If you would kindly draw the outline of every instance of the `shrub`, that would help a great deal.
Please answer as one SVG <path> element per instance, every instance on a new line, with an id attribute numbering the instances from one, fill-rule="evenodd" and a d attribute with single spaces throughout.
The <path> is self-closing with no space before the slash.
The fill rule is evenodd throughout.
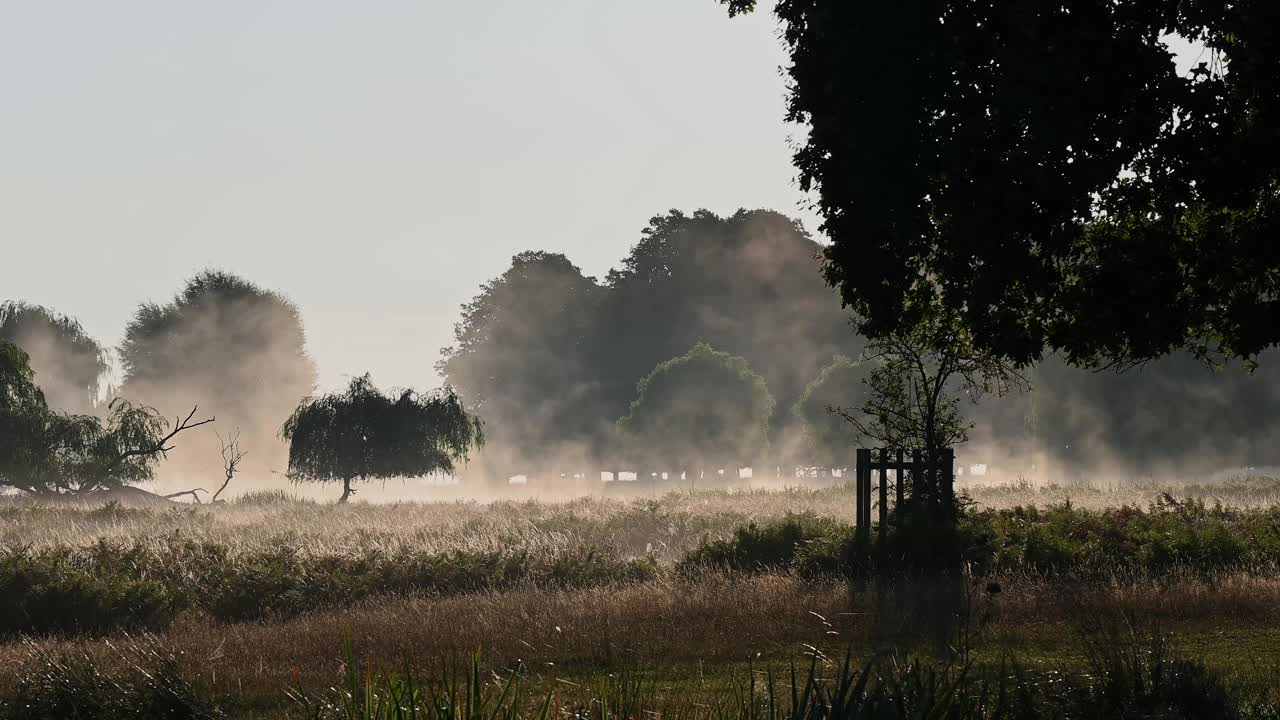
<path id="1" fill-rule="evenodd" d="M 1153 575 L 1178 570 L 1202 573 L 1273 570 L 1280 561 L 1280 513 L 1276 509 L 1254 510 L 1231 510 L 1218 507 L 1208 508 L 1199 500 L 1177 502 L 1167 497 L 1144 511 L 1133 506 L 1096 511 L 1081 510 L 1066 503 L 1043 509 L 1027 507 L 966 513 L 961 520 L 962 535 L 988 539 L 984 554 L 975 559 L 981 572 L 1050 574 L 1105 575 L 1116 573 Z"/>
<path id="2" fill-rule="evenodd" d="M 101 634 L 114 631 L 153 630 L 165 627 L 181 608 L 200 608 L 224 623 L 288 617 L 315 610 L 347 607 L 374 596 L 423 593 L 448 594 L 509 589 L 520 586 L 576 588 L 653 579 L 658 569 L 651 559 L 626 559 L 607 549 L 572 549 L 534 554 L 519 548 L 489 551 L 416 552 L 408 548 L 389 552 L 369 550 L 311 555 L 291 546 L 235 551 L 219 543 L 190 541 L 175 535 L 153 544 L 126 544 L 101 541 L 89 547 L 36 550 L 21 548 L 0 552 L 0 637 L 22 634 Z"/>
<path id="3" fill-rule="evenodd" d="M 851 528 L 831 519 L 796 514 L 770 524 L 741 526 L 729 539 L 707 540 L 686 554 L 679 564 L 682 569 L 708 567 L 732 572 L 791 571 L 807 577 L 837 574 L 931 572 L 958 568 L 964 562 L 977 575 L 1022 574 L 1108 577 L 1116 574 L 1151 576 L 1173 572 L 1194 572 L 1205 576 L 1229 572 L 1274 572 L 1280 564 L 1280 509 L 1250 510 L 1208 508 L 1201 502 L 1164 500 L 1145 511 L 1131 506 L 1098 511 L 1081 510 L 1066 503 L 1046 508 L 1028 507 L 962 512 L 956 528 L 933 522 L 919 522 L 908 513 L 902 520 L 910 525 L 898 528 L 894 514 L 884 544 L 874 534 L 868 547 L 856 547 Z"/>
<path id="4" fill-rule="evenodd" d="M 143 578 L 104 574 L 76 566 L 74 554 L 67 550 L 28 552 L 21 549 L 9 549 L 0 554 L 0 637 L 9 637 L 19 634 L 95 634 L 117 629 L 132 630 L 155 629 L 168 625 L 179 604 L 178 598 L 161 583 Z"/>
<path id="5" fill-rule="evenodd" d="M 284 505 L 297 505 L 301 504 L 314 505 L 314 500 L 300 498 L 283 490 L 275 489 L 273 490 L 260 490 L 246 492 L 234 500 L 235 504 L 239 505 L 257 507 L 268 507 Z"/>
<path id="6" fill-rule="evenodd" d="M 840 568 L 841 562 L 838 556 L 842 552 L 849 534 L 848 527 L 833 519 L 811 515 L 789 515 L 783 520 L 763 525 L 752 523 L 735 531 L 732 538 L 706 542 L 689 552 L 680 562 L 681 568 L 687 571 L 699 568 L 710 568 L 733 572 L 761 572 L 773 570 L 791 570 L 803 557 L 805 568 Z M 832 557 L 824 553 L 837 555 Z"/>

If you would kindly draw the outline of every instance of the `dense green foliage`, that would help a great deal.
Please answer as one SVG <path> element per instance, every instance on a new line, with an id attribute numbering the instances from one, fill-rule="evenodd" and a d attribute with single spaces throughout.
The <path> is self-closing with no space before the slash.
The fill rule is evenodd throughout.
<path id="1" fill-rule="evenodd" d="M 289 443 L 289 475 L 294 482 L 343 481 L 344 491 L 340 502 L 345 502 L 352 492 L 352 480 L 403 478 L 453 472 L 455 463 L 465 459 L 471 449 L 484 443 L 481 419 L 467 412 L 457 394 L 450 388 L 425 396 L 409 388 L 391 396 L 375 388 L 368 374 L 352 379 L 346 391 L 305 399 L 285 422 L 280 433 Z"/>
<path id="2" fill-rule="evenodd" d="M 129 560 L 137 557 L 139 553 L 115 552 L 114 548 L 102 546 L 81 552 L 64 549 L 35 553 L 18 548 L 5 549 L 0 560 L 0 637 L 11 637 L 21 634 L 101 634 L 114 631 L 158 630 L 171 622 L 179 604 L 177 590 L 160 581 L 122 572 Z M 93 567 L 102 560 L 112 564 L 107 567 Z"/>
<path id="3" fill-rule="evenodd" d="M 763 379 L 753 371 L 745 359 L 717 351 L 706 343 L 699 343 L 683 355 L 661 363 L 637 384 L 636 395 L 627 415 L 618 421 L 626 452 L 647 467 L 653 464 L 678 472 L 746 466 L 767 453 L 769 421 L 774 409 L 774 401 Z"/>
<path id="4" fill-rule="evenodd" d="M 59 314 L 45 307 L 17 301 L 0 303 L 0 340 L 7 340 L 19 346 L 27 353 L 41 389 L 49 405 L 54 409 L 75 413 L 88 412 L 96 406 L 103 387 L 103 377 L 109 368 L 107 353 L 101 345 L 88 335 L 76 319 Z"/>
<path id="5" fill-rule="evenodd" d="M 31 370 L 26 352 L 9 341 L 0 340 L 0 488 L 10 488 L 34 494 L 81 493 L 118 487 L 151 479 L 156 466 L 172 447 L 165 444 L 186 426 L 180 422 L 170 433 L 168 421 L 150 408 L 117 399 L 108 404 L 108 416 L 72 415 L 50 410 Z"/>
<path id="6" fill-rule="evenodd" d="M 992 573 L 1025 572 L 1040 574 L 1083 574 L 1136 573 L 1155 575 L 1177 571 L 1210 572 L 1229 570 L 1272 572 L 1280 563 L 1280 510 L 1239 511 L 1207 507 L 1200 501 L 1165 501 L 1145 511 L 1130 506 L 1098 512 L 1083 511 L 1064 505 L 1044 509 L 1028 508 L 974 513 L 964 522 L 964 530 L 978 550 L 973 559 L 983 571 Z"/>
<path id="7" fill-rule="evenodd" d="M 1248 358 L 1280 341 L 1277 313 L 1280 264 L 1275 248 L 1280 226 L 1280 6 L 1268 0 L 1229 2 L 1166 0 L 883 3 L 837 0 L 783 0 L 774 7 L 790 57 L 788 118 L 809 127 L 794 156 L 802 188 L 815 188 L 827 235 L 826 276 L 859 317 L 862 331 L 875 338 L 916 323 L 922 312 L 941 304 L 959 316 L 980 347 L 1021 362 L 1037 359 L 1047 344 L 1078 363 L 1135 362 L 1183 347 L 1206 353 Z M 1170 33 L 1205 46 L 1191 75 L 1180 77 L 1165 39 Z M 734 13 L 754 7 L 753 0 L 724 0 Z"/>
<path id="8" fill-rule="evenodd" d="M 802 187 L 816 189 L 828 237 L 827 277 L 860 317 L 861 330 L 877 337 L 915 322 L 920 309 L 940 303 L 959 314 L 979 345 L 1020 361 L 1037 359 L 1046 344 L 1082 363 L 1144 360 L 1181 348 L 1247 358 L 1280 341 L 1274 320 L 1280 264 L 1273 247 L 1280 228 L 1280 90 L 1279 6 L 1266 0 L 1214 3 L 1156 0 L 1014 3 L 847 3 L 841 0 L 787 1 L 775 5 L 791 60 L 788 117 L 810 127 L 794 158 Z M 1170 32 L 1205 46 L 1201 62 L 1190 76 L 1179 76 L 1165 38 Z M 733 13 L 752 8 L 754 1 L 726 0 Z"/>
<path id="9" fill-rule="evenodd" d="M 686 572 L 707 568 L 746 573 L 792 570 L 810 577 L 823 574 L 837 574 L 843 569 L 849 530 L 848 526 L 832 519 L 810 515 L 789 515 L 785 519 L 760 525 L 753 523 L 737 529 L 730 538 L 707 542 L 687 554 L 678 565 Z"/>

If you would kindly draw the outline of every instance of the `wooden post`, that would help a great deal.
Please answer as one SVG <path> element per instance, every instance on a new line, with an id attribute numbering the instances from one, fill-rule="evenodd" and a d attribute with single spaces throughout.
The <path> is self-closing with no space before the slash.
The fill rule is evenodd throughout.
<path id="1" fill-rule="evenodd" d="M 856 450 L 855 515 L 855 527 L 857 540 L 864 543 L 869 537 L 869 521 L 870 513 L 868 508 L 869 492 L 864 492 L 864 488 L 869 490 L 871 470 L 871 450 L 860 448 Z"/>
<path id="2" fill-rule="evenodd" d="M 896 504 L 895 509 L 901 514 L 904 503 L 906 474 L 904 459 L 904 451 L 899 447 L 896 452 Z"/>
<path id="3" fill-rule="evenodd" d="M 913 501 L 918 503 L 923 496 L 924 482 L 922 457 L 920 449 L 913 449 L 911 452 L 911 484 Z"/>
<path id="4" fill-rule="evenodd" d="M 887 509 L 888 503 L 888 475 L 889 451 L 881 447 L 880 452 L 879 483 L 879 523 L 878 540 L 882 543 L 886 541 L 888 521 Z"/>

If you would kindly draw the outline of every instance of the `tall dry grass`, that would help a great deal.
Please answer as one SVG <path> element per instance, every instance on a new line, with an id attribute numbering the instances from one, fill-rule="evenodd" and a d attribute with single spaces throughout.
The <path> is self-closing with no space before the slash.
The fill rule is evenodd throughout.
<path id="1" fill-rule="evenodd" d="M 230 504 L 135 507 L 58 503 L 11 496 L 0 497 L 0 544 L 12 547 L 85 546 L 102 540 L 138 543 L 178 534 L 187 539 L 247 549 L 292 546 L 305 553 L 326 554 L 349 551 L 409 549 L 422 552 L 481 552 L 518 546 L 529 550 L 604 547 L 625 556 L 649 555 L 661 561 L 674 561 L 704 540 L 723 538 L 749 523 L 765 524 L 792 514 L 810 514 L 853 523 L 852 490 L 847 486 L 769 490 L 674 492 L 657 497 L 613 498 L 590 496 L 562 501 L 448 501 L 336 506 L 299 500 L 283 492 L 252 494 Z M 1037 486 L 1025 483 L 996 485 L 961 485 L 961 490 L 978 508 L 1043 507 L 1069 502 L 1087 510 L 1129 505 L 1144 508 L 1166 495 L 1245 509 L 1280 505 L 1280 479 L 1246 478 L 1212 484 Z"/>
<path id="2" fill-rule="evenodd" d="M 214 693 L 244 700 L 275 694 L 287 686 L 322 690 L 339 668 L 338 650 L 348 634 L 362 657 L 375 658 L 392 668 L 436 669 L 444 659 L 482 652 L 489 666 L 498 670 L 519 664 L 571 680 L 587 670 L 629 667 L 685 672 L 753 659 L 763 663 L 813 654 L 836 658 L 851 649 L 864 657 L 886 648 L 936 652 L 928 618 L 914 616 L 901 603 L 904 594 L 921 593 L 921 587 L 865 588 L 852 593 L 844 583 L 811 583 L 783 574 L 738 577 L 710 574 L 692 578 L 665 577 L 643 584 L 575 590 L 526 589 L 445 597 L 383 598 L 341 611 L 323 611 L 280 622 L 224 624 L 192 611 L 161 633 L 139 637 L 177 658 L 184 677 Z M 1194 638 L 1228 631 L 1264 635 L 1280 626 L 1280 578 L 1259 578 L 1240 574 L 1219 578 L 1213 586 L 1198 578 L 1132 579 L 1082 586 L 1061 578 L 1001 577 L 999 594 L 987 592 L 988 578 L 971 586 L 968 629 L 955 619 L 948 633 L 970 632 L 975 650 L 995 658 L 1035 644 L 1052 647 L 1055 663 L 1082 654 L 1075 641 L 1091 623 L 1129 617 Z M 131 641 L 118 636 L 91 640 L 41 639 L 0 645 L 0 667 L 20 668 L 36 654 L 83 653 L 106 669 L 123 660 L 119 649 Z M 1251 660 L 1280 666 L 1280 643 L 1274 643 Z"/>

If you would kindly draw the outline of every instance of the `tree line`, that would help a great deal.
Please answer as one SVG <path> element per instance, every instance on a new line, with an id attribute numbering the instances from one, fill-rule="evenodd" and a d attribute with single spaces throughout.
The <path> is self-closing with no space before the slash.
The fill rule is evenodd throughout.
<path id="1" fill-rule="evenodd" d="M 468 454 L 465 473 L 502 480 L 510 474 L 599 469 L 618 463 L 669 471 L 757 463 L 844 466 L 858 440 L 854 427 L 832 409 L 886 415 L 891 404 L 868 404 L 868 380 L 886 381 L 894 358 L 868 349 L 832 290 L 821 282 L 823 247 L 796 222 L 777 212 L 743 210 L 728 216 L 674 211 L 653 218 L 621 262 L 601 279 L 588 276 L 563 254 L 524 251 L 462 307 L 453 345 L 442 350 L 438 369 L 448 390 L 408 396 L 377 390 L 367 378 L 343 391 L 351 406 L 371 407 L 369 392 L 383 393 L 382 408 L 413 401 L 442 403 L 429 410 L 484 418 L 483 433 L 456 424 L 435 450 L 416 452 L 420 467 L 448 473 Z M 321 471 L 317 443 L 293 456 L 277 436 L 302 402 L 317 408 L 314 364 L 306 352 L 302 314 L 285 296 L 227 272 L 205 271 L 188 280 L 168 303 L 141 303 L 127 327 L 119 352 L 120 388 L 104 387 L 109 355 L 73 318 L 16 300 L 0 306 L 0 335 L 25 351 L 50 411 L 110 418 L 106 398 L 127 398 L 133 408 L 153 408 L 156 418 L 181 418 L 195 406 L 229 432 L 238 428 L 258 476 L 282 469 L 291 479 L 326 479 L 345 484 L 383 475 L 398 462 L 367 457 Z M 964 401 L 938 408 L 955 428 L 976 422 L 973 437 L 1018 459 L 1038 450 L 1062 461 L 1087 464 L 1098 456 L 1131 460 L 1136 468 L 1155 463 L 1233 458 L 1273 463 L 1276 444 L 1269 415 L 1280 399 L 1280 378 L 1266 361 L 1252 373 L 1206 367 L 1185 351 L 1121 375 L 1082 371 L 1051 354 L 1027 372 L 1030 389 L 974 405 Z M 199 433 L 169 462 L 175 470 L 203 471 L 220 449 L 211 433 Z M 484 438 L 483 451 L 458 454 Z M 910 428 L 879 423 L 900 436 Z M 943 322 L 937 336 L 957 337 Z M 960 381 L 954 399 L 970 397 Z"/>
<path id="2" fill-rule="evenodd" d="M 707 464 L 736 448 L 737 462 L 767 455 L 769 439 L 793 434 L 802 424 L 790 411 L 807 386 L 836 355 L 856 356 L 862 348 L 833 292 L 821 283 L 816 257 L 822 248 L 797 221 L 768 210 L 741 210 L 724 218 L 704 209 L 689 214 L 674 210 L 652 218 L 628 253 L 602 278 L 589 277 L 565 255 L 538 251 L 521 252 L 463 308 L 452 345 L 442 350 L 438 371 L 486 420 L 490 439 L 482 456 L 495 476 L 636 461 L 659 452 L 681 457 L 701 443 Z M 643 416 L 659 391 L 668 399 L 660 410 L 672 432 L 665 436 Z M 678 371 L 689 378 L 670 391 L 661 376 Z M 711 366 L 721 366 L 718 380 L 707 375 Z M 740 388 L 736 393 L 714 391 L 731 385 Z"/>
<path id="3" fill-rule="evenodd" d="M 776 212 L 743 210 L 723 218 L 703 209 L 689 215 L 675 210 L 654 218 L 622 261 L 602 279 L 587 276 L 564 255 L 533 251 L 520 253 L 463 308 L 452 347 L 444 348 L 438 370 L 486 419 L 490 439 L 477 469 L 509 474 L 565 471 L 620 462 L 668 471 L 690 463 L 678 458 L 700 443 L 707 466 L 764 460 L 777 464 L 839 467 L 848 464 L 859 434 L 838 409 L 873 415 L 887 436 L 860 441 L 892 443 L 913 432 L 917 446 L 931 442 L 909 416 L 890 423 L 889 408 L 913 391 L 905 383 L 893 391 L 899 396 L 876 407 L 866 392 L 874 374 L 883 389 L 890 376 L 915 377 L 900 350 L 914 348 L 915 359 L 929 365 L 944 356 L 961 372 L 948 378 L 937 412 L 951 432 L 937 443 L 972 437 L 989 461 L 1029 471 L 1036 459 L 1087 472 L 1104 468 L 1140 475 L 1156 469 L 1198 473 L 1236 462 L 1280 463 L 1280 437 L 1271 414 L 1280 403 L 1280 368 L 1264 352 L 1255 368 L 1206 366 L 1188 349 L 1117 374 L 1072 365 L 1069 356 L 1052 352 L 1030 366 L 985 349 L 957 315 L 939 307 L 929 320 L 885 335 L 871 348 L 821 277 L 831 246 L 816 243 L 798 223 Z M 719 380 L 681 370 L 686 380 L 657 411 L 652 433 L 638 433 L 632 404 L 649 405 L 646 380 L 666 364 L 710 363 L 717 357 Z M 740 366 L 764 383 L 740 379 Z M 712 444 L 704 439 L 712 428 L 721 428 Z M 752 438 L 751 450 L 743 449 L 741 438 Z"/>

